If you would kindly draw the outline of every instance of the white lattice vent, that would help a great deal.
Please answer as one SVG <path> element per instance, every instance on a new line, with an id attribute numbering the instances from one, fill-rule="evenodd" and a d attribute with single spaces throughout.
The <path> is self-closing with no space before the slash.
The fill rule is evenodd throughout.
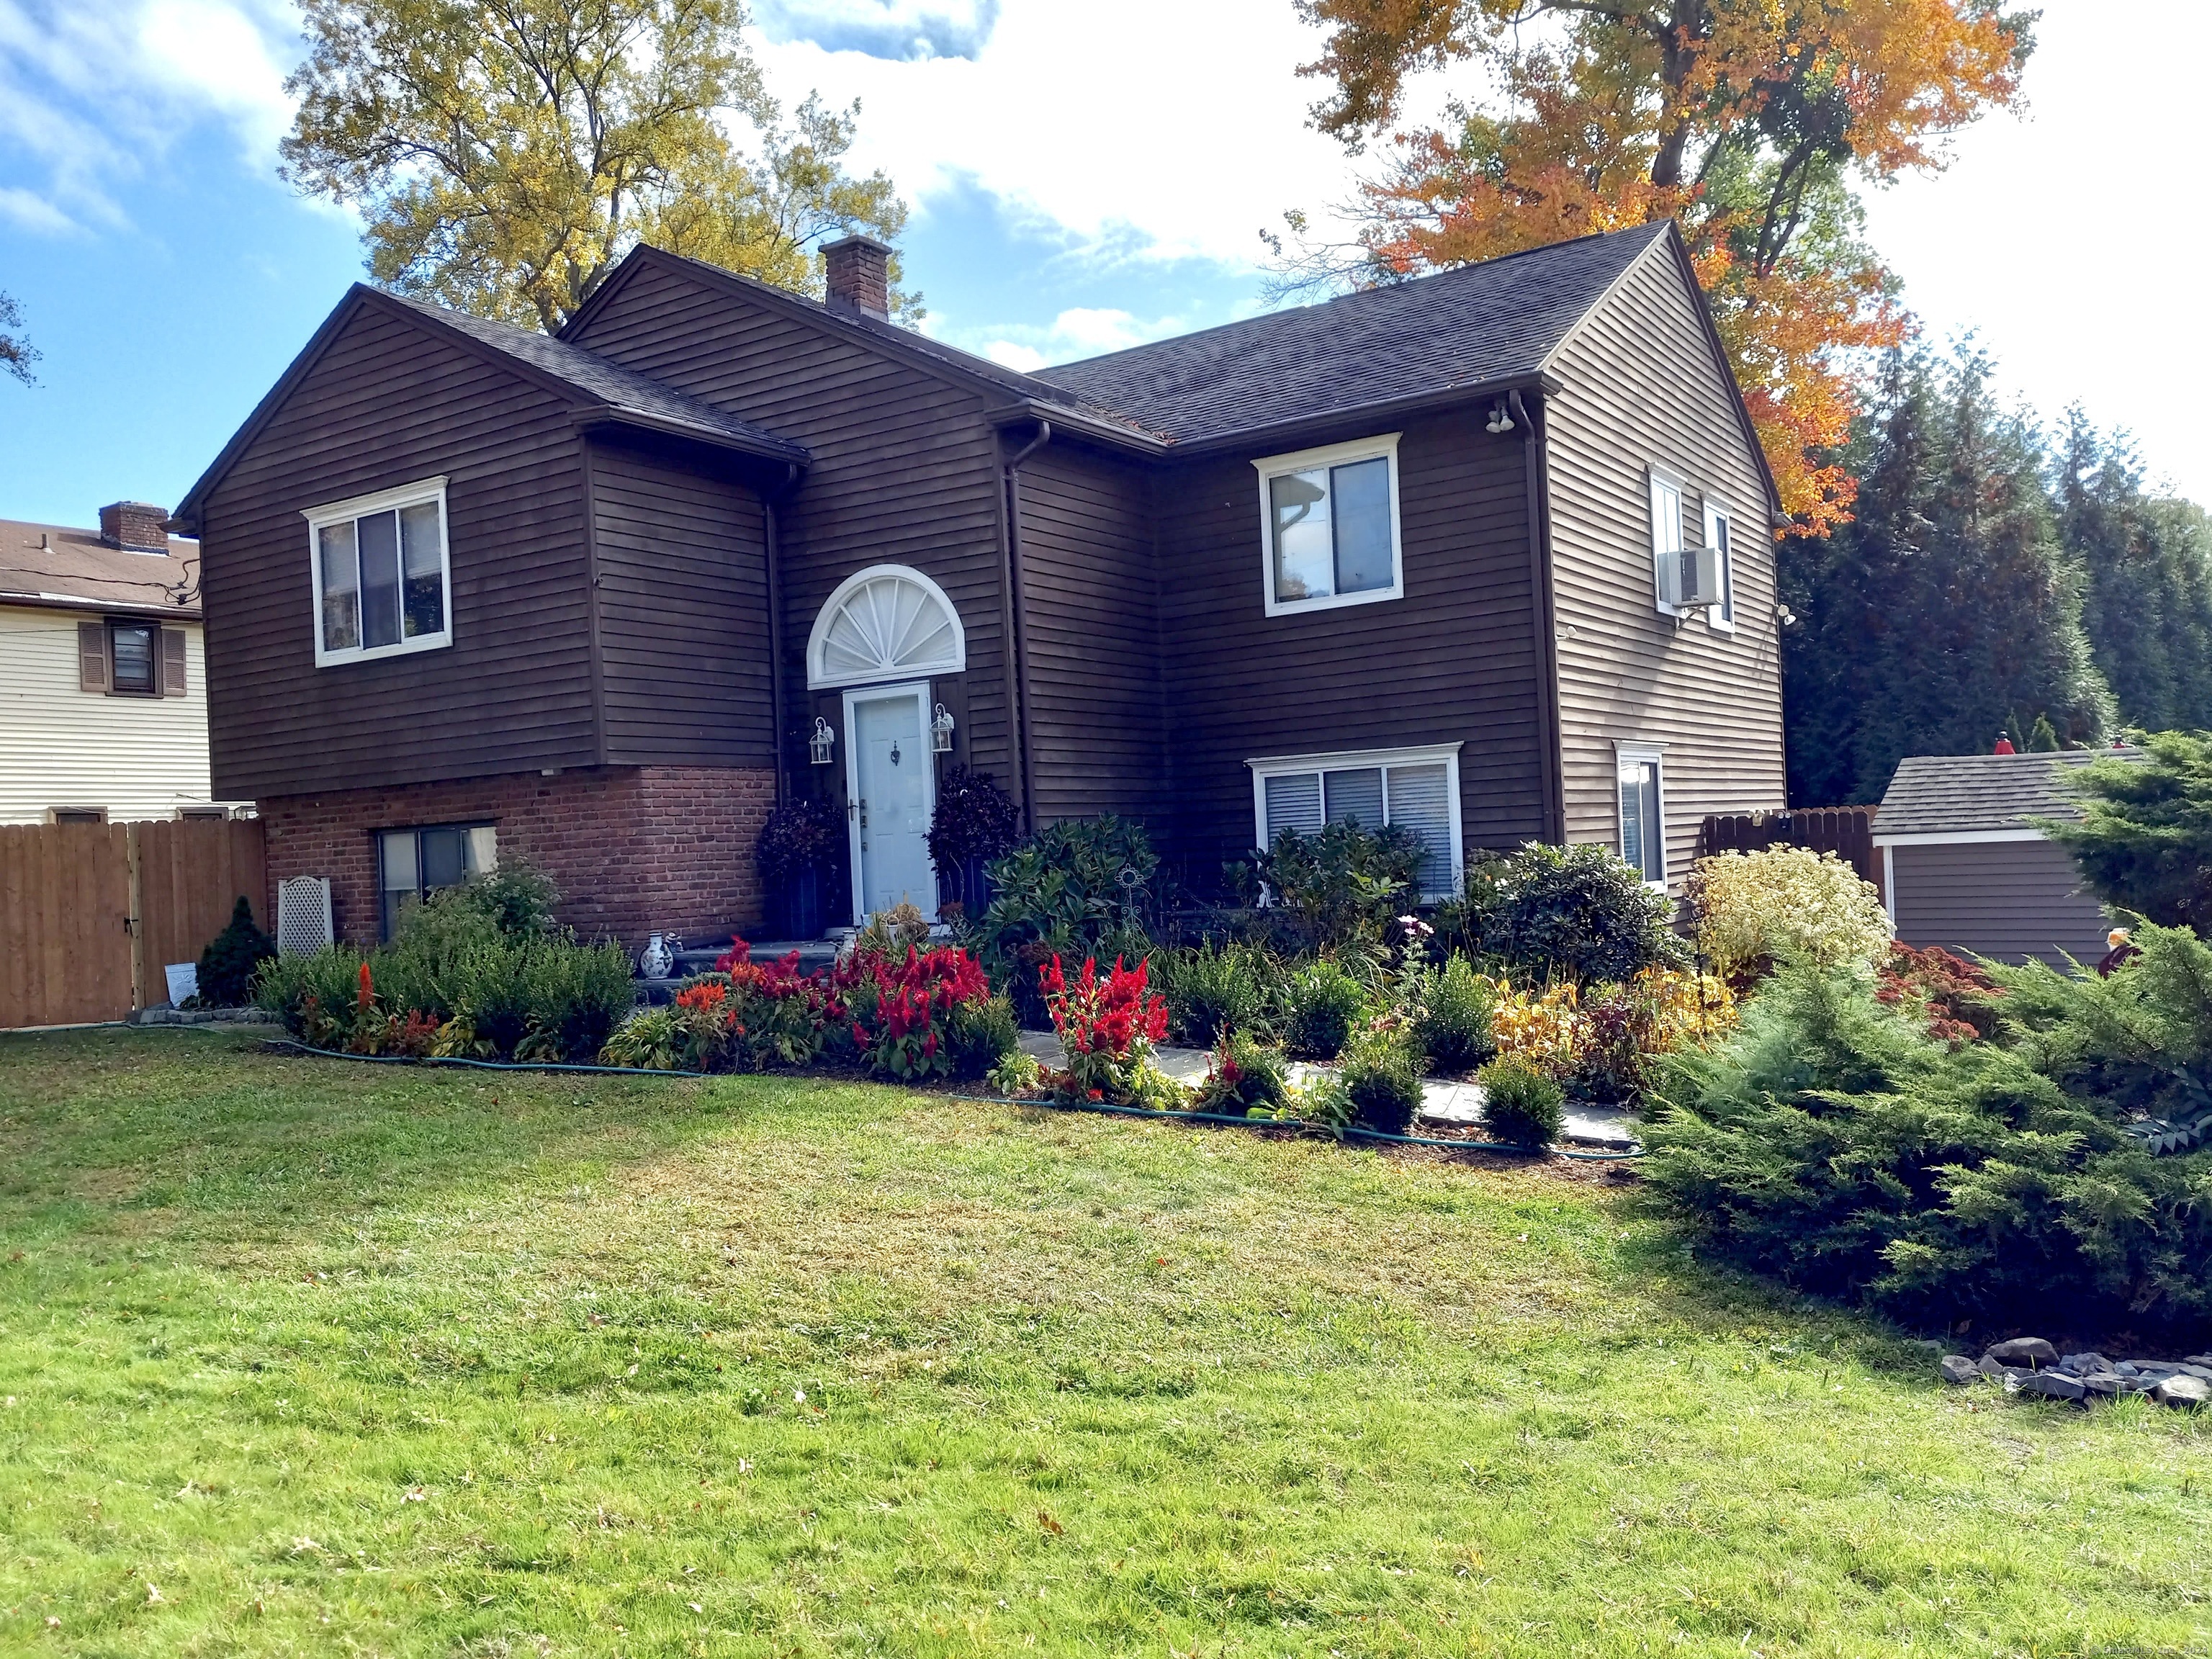
<path id="1" fill-rule="evenodd" d="M 334 943 L 330 880 L 308 875 L 283 881 L 278 886 L 276 941 L 280 955 L 311 954 Z"/>

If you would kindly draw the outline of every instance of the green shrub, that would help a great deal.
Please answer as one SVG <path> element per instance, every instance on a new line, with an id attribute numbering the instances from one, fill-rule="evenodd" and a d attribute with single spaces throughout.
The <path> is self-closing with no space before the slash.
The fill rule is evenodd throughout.
<path id="1" fill-rule="evenodd" d="M 2212 733 L 2167 732 L 2145 737 L 2138 756 L 2109 755 L 2081 767 L 2053 767 L 2082 804 L 2078 821 L 2039 823 L 2037 827 L 2073 854 L 2087 889 L 2100 900 L 2162 926 L 2191 927 L 2202 935 L 2212 935 Z"/>
<path id="2" fill-rule="evenodd" d="M 668 1071 L 678 1069 L 682 1059 L 683 1035 L 679 1030 L 680 1011 L 670 1005 L 637 1011 L 610 1036 L 599 1058 L 602 1064 L 631 1068 Z"/>
<path id="3" fill-rule="evenodd" d="M 1243 866 L 1232 866 L 1231 882 L 1241 884 L 1255 875 L 1277 903 L 1299 920 L 1310 945 L 1379 945 L 1393 919 L 1419 896 L 1414 886 L 1425 854 L 1419 834 L 1397 824 L 1371 830 L 1349 820 L 1328 823 L 1312 836 L 1285 830 L 1267 851 L 1256 854 L 1252 875 L 1238 876 Z"/>
<path id="4" fill-rule="evenodd" d="M 1409 1131 L 1422 1101 L 1422 1090 L 1416 1053 L 1402 1026 L 1382 1029 L 1370 1027 L 1357 1033 L 1346 1048 L 1339 1080 L 1351 1109 L 1352 1126 L 1377 1133 L 1402 1135 Z"/>
<path id="5" fill-rule="evenodd" d="M 1001 995 L 955 1006 L 949 1022 L 954 1078 L 971 1081 L 981 1079 L 996 1068 L 1006 1057 L 1018 1052 L 1020 1030 L 1011 999 Z"/>
<path id="6" fill-rule="evenodd" d="M 1784 968 L 1747 1008 L 1737 1036 L 1715 1051 L 1681 1054 L 1661 1085 L 1662 1114 L 1646 1130 L 1645 1183 L 1709 1254 L 1817 1293 L 1863 1302 L 1928 1328 L 1957 1322 L 2072 1331 L 2160 1329 L 2196 1342 L 2212 1321 L 2212 1152 L 2157 1158 L 2139 1133 L 2141 1105 L 2127 1102 L 2131 1083 L 2190 1069 L 2181 1054 L 2212 1028 L 2212 953 L 2185 935 L 2167 933 L 2147 975 L 2142 960 L 2116 973 L 2111 994 L 2030 969 L 2007 1012 L 2037 1026 L 2014 1050 L 1978 1041 L 1954 1048 L 1928 1034 L 1918 1010 L 1883 1005 L 1870 974 Z M 2120 1030 L 2153 1008 L 2165 1012 L 2130 1032 Z"/>
<path id="7" fill-rule="evenodd" d="M 1454 952 L 1440 968 L 1407 976 L 1415 982 L 1407 987 L 1415 1039 L 1430 1070 L 1443 1073 L 1459 1073 L 1489 1059 L 1495 1052 L 1491 1018 L 1493 994 L 1492 986 L 1465 957 Z"/>
<path id="8" fill-rule="evenodd" d="M 1261 947 L 1232 941 L 1218 947 L 1210 940 L 1195 948 L 1157 951 L 1152 956 L 1153 983 L 1167 999 L 1171 1036 L 1177 1041 L 1194 1047 L 1212 1048 L 1225 1032 L 1249 1030 L 1261 1024 L 1267 1000 L 1267 957 Z"/>
<path id="9" fill-rule="evenodd" d="M 1728 852 L 1698 860 L 1688 884 L 1699 947 L 1714 973 L 1741 988 L 1765 975 L 1778 960 L 1802 957 L 1826 968 L 1879 962 L 1888 951 L 1893 933 L 1878 890 L 1834 854 L 1794 846 L 1776 846 L 1751 853 Z"/>
<path id="10" fill-rule="evenodd" d="M 535 940 L 520 945 L 526 1030 L 552 1057 L 572 1064 L 593 1061 L 612 1032 L 635 1005 L 636 989 L 628 954 L 619 944 L 609 941 L 588 947 L 552 940 Z"/>
<path id="11" fill-rule="evenodd" d="M 1673 902 L 1645 884 L 1640 872 L 1607 848 L 1587 843 L 1564 849 L 1533 842 L 1510 855 L 1481 854 L 1468 864 L 1466 896 L 1439 908 L 1438 930 L 1442 941 L 1474 956 L 1503 958 L 1520 977 L 1565 977 L 1581 982 L 1626 980 L 1648 966 L 1686 966 L 1689 952 L 1669 927 Z"/>
<path id="12" fill-rule="evenodd" d="M 1194 1093 L 1193 1110 L 1232 1116 L 1246 1115 L 1257 1109 L 1268 1115 L 1281 1111 L 1290 1101 L 1289 1068 L 1281 1053 L 1267 1046 L 1247 1031 L 1224 1030 L 1210 1061 L 1208 1076 Z"/>
<path id="13" fill-rule="evenodd" d="M 290 1035 L 305 1042 L 315 1042 L 318 1024 L 334 1019 L 342 1020 L 341 1034 L 350 1026 L 349 1012 L 356 994 L 362 954 L 349 945 L 336 945 L 312 953 L 274 957 L 266 960 L 257 975 L 254 1000 L 258 1006 L 278 1016 Z"/>
<path id="14" fill-rule="evenodd" d="M 264 963 L 276 956 L 275 942 L 255 923 L 248 898 L 240 895 L 236 900 L 230 921 L 204 950 L 198 963 L 198 1000 L 205 1006 L 237 1007 L 252 1001 L 255 978 Z"/>
<path id="15" fill-rule="evenodd" d="M 1557 1139 L 1564 1121 L 1564 1094 L 1560 1085 L 1544 1071 L 1522 1060 L 1508 1059 L 1492 1061 L 1483 1068 L 1477 1078 L 1484 1091 L 1486 1131 L 1492 1140 L 1531 1149 L 1547 1147 Z"/>
<path id="16" fill-rule="evenodd" d="M 1070 964 L 1089 958 L 1139 960 L 1151 951 L 1143 921 L 1153 901 L 1159 860 L 1141 826 L 1132 820 L 1109 815 L 1052 824 L 988 866 L 995 896 L 974 925 L 970 946 L 998 989 L 1010 995 L 1024 1024 L 1042 1026 L 1047 1018 L 1037 979 L 1038 969 L 1055 954 Z"/>
<path id="17" fill-rule="evenodd" d="M 1285 1018 L 1285 1045 L 1291 1053 L 1306 1060 L 1334 1060 L 1344 1048 L 1358 1023 L 1367 1012 L 1368 1000 L 1364 988 L 1334 960 L 1322 959 L 1309 964 L 1291 976 Z"/>

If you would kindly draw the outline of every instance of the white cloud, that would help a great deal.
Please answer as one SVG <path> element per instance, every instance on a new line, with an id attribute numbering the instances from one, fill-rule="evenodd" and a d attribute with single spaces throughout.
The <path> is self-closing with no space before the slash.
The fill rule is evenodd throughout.
<path id="1" fill-rule="evenodd" d="M 984 331 L 988 336 L 979 343 L 981 353 L 993 361 L 1024 373 L 1051 364 L 1106 354 L 1186 331 L 1190 325 L 1176 316 L 1141 320 L 1127 311 L 1116 308 L 1074 307 L 1060 311 L 1049 326 L 1002 326 Z"/>
<path id="2" fill-rule="evenodd" d="M 859 96 L 865 106 L 853 160 L 863 170 L 881 167 L 925 214 L 931 197 L 972 179 L 1018 222 L 1059 234 L 1094 259 L 1203 258 L 1249 269 L 1264 257 L 1256 233 L 1293 207 L 1321 214 L 1350 196 L 1353 168 L 1339 145 L 1307 127 L 1304 111 L 1321 89 L 1293 71 L 1319 52 L 1322 35 L 1299 24 L 1285 0 L 1131 0 L 1109 7 L 1079 6 L 1060 0 L 1006 0 L 972 56 L 897 59 L 822 46 L 838 33 L 763 42 L 760 58 L 778 94 L 793 102 L 813 87 L 840 104 Z"/>
<path id="3" fill-rule="evenodd" d="M 276 140 L 290 118 L 273 42 L 296 30 L 296 21 L 280 0 L 145 0 L 110 7 L 71 5 L 65 0 L 0 0 L 0 174 L 9 216 L 19 223 L 52 234 L 122 223 L 113 190 L 201 120 L 216 119 L 236 133 L 249 163 L 273 166 Z"/>

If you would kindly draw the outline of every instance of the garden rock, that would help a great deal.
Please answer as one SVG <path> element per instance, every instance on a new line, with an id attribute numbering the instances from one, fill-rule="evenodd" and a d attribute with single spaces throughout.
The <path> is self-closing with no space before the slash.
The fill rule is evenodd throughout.
<path id="1" fill-rule="evenodd" d="M 1992 1345 L 1987 1351 L 1986 1356 L 2007 1365 L 2032 1365 L 2039 1367 L 2054 1364 L 2059 1358 L 2057 1351 L 2050 1342 L 2041 1338 L 2029 1337 L 2009 1340 Z"/>
<path id="2" fill-rule="evenodd" d="M 2202 1407 L 2212 1399 L 2212 1384 L 2192 1376 L 2178 1375 L 2168 1377 L 2158 1384 L 2153 1396 L 2162 1403 L 2171 1407 Z"/>
<path id="3" fill-rule="evenodd" d="M 2062 1372 L 2038 1370 L 2020 1377 L 2017 1385 L 2018 1392 L 2079 1402 L 2084 1399 L 2087 1391 L 2083 1382 Z"/>
<path id="4" fill-rule="evenodd" d="M 2112 1371 L 2115 1368 L 2104 1355 L 2093 1352 L 2066 1354 L 2058 1362 L 2059 1367 L 2069 1374 L 2082 1377 Z"/>
<path id="5" fill-rule="evenodd" d="M 1977 1363 L 1963 1356 L 1952 1355 L 1942 1358 L 1939 1363 L 1939 1370 L 1943 1381 L 1951 1384 L 1962 1386 L 1978 1380 L 1982 1373 Z"/>

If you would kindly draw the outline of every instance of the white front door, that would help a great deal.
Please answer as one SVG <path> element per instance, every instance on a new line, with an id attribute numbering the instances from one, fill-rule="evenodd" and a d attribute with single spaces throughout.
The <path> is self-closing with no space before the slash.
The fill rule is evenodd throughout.
<path id="1" fill-rule="evenodd" d="M 933 769 L 926 727 L 927 686 L 907 686 L 846 693 L 845 701 L 848 743 L 848 775 L 856 923 L 902 902 L 912 902 L 933 921 L 937 909 L 936 880 L 927 843 L 933 804 Z"/>

